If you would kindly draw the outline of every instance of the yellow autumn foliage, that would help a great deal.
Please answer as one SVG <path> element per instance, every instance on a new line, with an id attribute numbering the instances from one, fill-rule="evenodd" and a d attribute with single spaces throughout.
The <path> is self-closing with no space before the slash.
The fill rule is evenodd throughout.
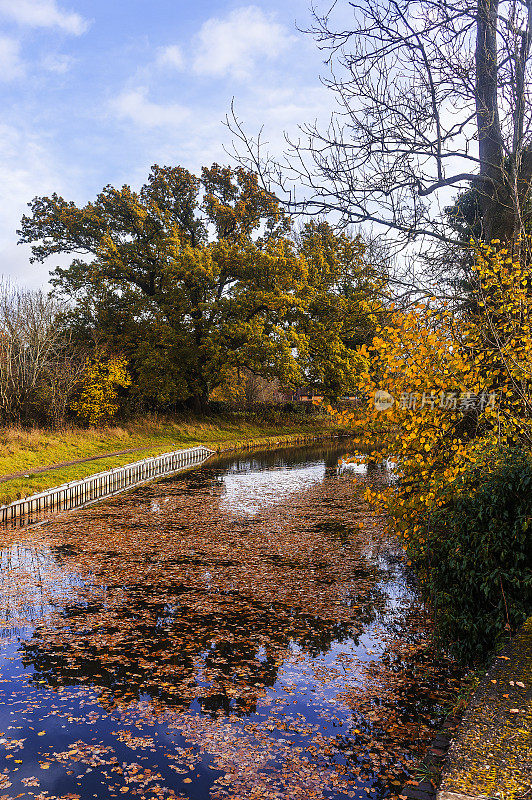
<path id="1" fill-rule="evenodd" d="M 128 363 L 123 356 L 106 356 L 98 354 L 87 360 L 82 390 L 79 398 L 70 406 L 80 420 L 94 426 L 110 420 L 116 413 L 119 407 L 117 402 L 119 386 L 125 388 L 131 385 L 131 378 L 126 368 Z"/>
<path id="2" fill-rule="evenodd" d="M 358 351 L 366 366 L 359 379 L 358 390 L 365 399 L 363 414 L 339 413 L 340 419 L 353 425 L 362 443 L 371 440 L 379 443 L 377 458 L 387 457 L 396 462 L 399 481 L 395 485 L 380 491 L 368 490 L 368 497 L 390 515 L 392 526 L 419 555 L 423 555 L 424 532 L 431 513 L 448 498 L 457 479 L 472 465 L 484 461 L 499 448 L 532 441 L 532 287 L 530 273 L 497 242 L 477 247 L 475 263 L 476 286 L 467 309 L 458 310 L 446 304 L 436 308 L 425 302 L 412 308 L 393 312 L 386 325 L 378 329 L 371 345 Z M 375 405 L 376 393 L 390 393 L 377 395 L 381 402 Z"/>

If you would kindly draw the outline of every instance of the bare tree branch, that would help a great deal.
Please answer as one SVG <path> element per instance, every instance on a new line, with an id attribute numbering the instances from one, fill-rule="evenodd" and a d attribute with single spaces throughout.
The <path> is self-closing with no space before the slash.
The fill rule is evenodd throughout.
<path id="1" fill-rule="evenodd" d="M 233 106 L 226 122 L 233 135 L 232 155 L 242 164 L 257 171 L 265 187 L 278 194 L 292 211 L 314 214 L 334 213 L 340 225 L 373 223 L 390 234 L 398 248 L 417 242 L 455 242 L 455 235 L 446 222 L 439 199 L 450 186 L 462 191 L 473 184 L 479 194 L 482 211 L 482 234 L 485 239 L 498 238 L 516 243 L 525 224 L 532 180 L 532 108 L 530 88 L 532 21 L 532 0 L 356 0 L 331 3 L 322 12 L 314 5 L 312 28 L 308 31 L 324 54 L 331 73 L 321 79 L 335 97 L 338 106 L 325 129 L 315 123 L 302 124 L 296 137 L 288 138 L 285 156 L 273 159 L 262 136 L 249 137 Z M 337 15 L 350 7 L 353 15 L 349 28 L 336 23 Z"/>

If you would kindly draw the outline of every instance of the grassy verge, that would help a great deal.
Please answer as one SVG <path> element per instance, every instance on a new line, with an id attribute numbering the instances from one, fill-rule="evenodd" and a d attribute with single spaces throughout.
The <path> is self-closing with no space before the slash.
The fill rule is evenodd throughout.
<path id="1" fill-rule="evenodd" d="M 141 459 L 184 447 L 205 444 L 215 450 L 228 450 L 252 444 L 268 446 L 297 437 L 320 435 L 334 432 L 334 427 L 328 419 L 312 418 L 307 419 L 293 416 L 277 422 L 240 418 L 214 418 L 196 419 L 186 418 L 167 420 L 141 419 L 119 426 L 89 430 L 74 428 L 53 431 L 41 429 L 5 429 L 0 432 L 0 476 L 96 456 L 105 456 L 97 460 L 60 467 L 43 473 L 15 478 L 0 484 L 0 505 L 72 480 L 78 479 Z M 114 452 L 138 447 L 135 452 L 118 455 L 108 455 Z"/>

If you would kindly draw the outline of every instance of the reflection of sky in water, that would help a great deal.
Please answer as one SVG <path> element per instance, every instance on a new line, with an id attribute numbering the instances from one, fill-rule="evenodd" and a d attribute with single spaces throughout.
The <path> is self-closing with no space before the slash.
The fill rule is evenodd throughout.
<path id="1" fill-rule="evenodd" d="M 25 545 L 20 542 L 15 542 L 0 550 L 0 639 L 13 634 L 14 630 L 21 629 L 26 625 L 36 621 L 52 610 L 55 605 L 66 602 L 74 586 L 80 586 L 82 582 L 80 576 L 65 571 L 61 564 L 48 547 L 44 546 L 40 548 Z"/>
<path id="2" fill-rule="evenodd" d="M 325 464 L 322 462 L 303 467 L 272 469 L 259 472 L 242 472 L 228 473 L 222 477 L 223 488 L 220 502 L 223 509 L 236 514 L 255 515 L 259 510 L 272 505 L 281 503 L 289 496 L 308 489 L 313 485 L 322 482 L 325 476 Z"/>

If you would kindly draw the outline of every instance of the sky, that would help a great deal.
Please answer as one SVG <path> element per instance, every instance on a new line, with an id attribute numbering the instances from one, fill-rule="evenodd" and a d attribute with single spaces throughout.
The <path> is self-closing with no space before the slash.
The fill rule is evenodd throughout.
<path id="1" fill-rule="evenodd" d="M 0 275 L 17 285 L 32 288 L 46 286 L 49 271 L 66 260 L 51 259 L 44 264 L 29 264 L 29 247 L 17 245 L 16 230 L 29 201 L 35 196 L 57 193 L 79 204 L 87 203 L 106 185 L 141 187 L 152 164 L 183 166 L 194 172 L 211 163 L 231 163 L 222 146 L 230 146 L 231 135 L 222 123 L 234 96 L 236 112 L 251 133 L 264 126 L 265 137 L 274 153 L 282 151 L 283 131 L 295 131 L 298 124 L 327 118 L 334 101 L 318 78 L 327 70 L 311 36 L 299 32 L 310 24 L 309 0 L 258 0 L 252 3 L 217 0 L 0 0 L 0 91 L 3 114 L 0 126 Z"/>

